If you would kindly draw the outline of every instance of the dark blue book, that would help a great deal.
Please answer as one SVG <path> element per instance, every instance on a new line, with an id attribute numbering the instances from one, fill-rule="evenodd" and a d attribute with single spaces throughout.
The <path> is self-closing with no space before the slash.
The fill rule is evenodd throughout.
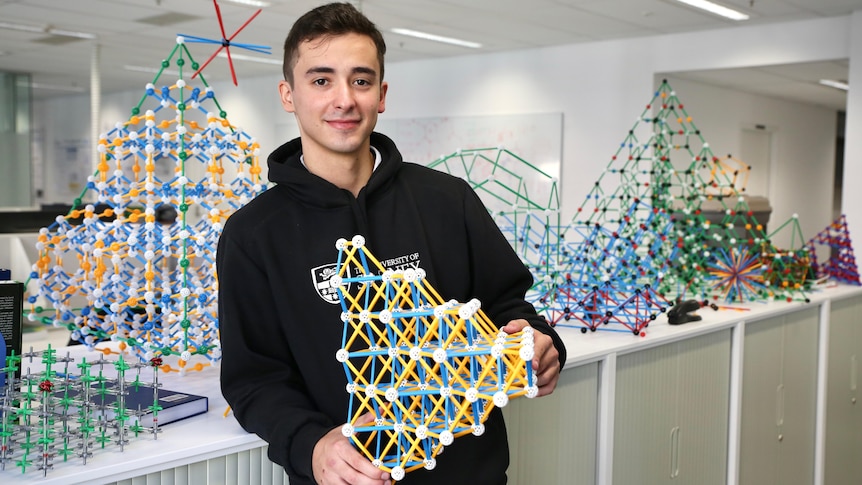
<path id="1" fill-rule="evenodd" d="M 145 386 L 127 386 L 128 392 L 125 398 L 125 407 L 129 412 L 131 423 L 139 422 L 142 427 L 151 427 L 157 418 L 159 426 L 198 415 L 208 412 L 208 397 L 190 394 L 163 388 L 158 388 L 158 412 L 154 413 L 153 409 L 154 401 L 153 388 Z"/>
<path id="2" fill-rule="evenodd" d="M 22 322 L 24 285 L 20 282 L 9 280 L 9 270 L 0 269 L 0 337 L 2 352 L 0 352 L 0 368 L 6 367 L 6 357 L 13 355 L 20 356 L 22 352 Z M 0 373 L 0 389 L 4 385 L 6 377 L 5 373 Z M 20 377 L 20 367 L 15 375 Z"/>
<path id="3" fill-rule="evenodd" d="M 196 395 L 158 387 L 158 401 L 157 406 L 152 386 L 142 385 L 135 386 L 126 382 L 123 406 L 126 410 L 127 424 L 131 425 L 138 424 L 144 427 L 151 427 L 156 420 L 160 426 L 208 412 L 208 397 Z M 119 399 L 119 392 L 115 384 L 108 386 L 104 391 L 100 390 L 98 384 L 93 384 L 90 389 L 90 400 L 93 414 L 103 416 L 107 419 L 114 419 L 117 414 L 117 403 Z M 80 391 L 76 390 L 68 396 L 80 399 Z M 78 412 L 81 404 L 77 404 L 70 408 L 70 412 Z"/>

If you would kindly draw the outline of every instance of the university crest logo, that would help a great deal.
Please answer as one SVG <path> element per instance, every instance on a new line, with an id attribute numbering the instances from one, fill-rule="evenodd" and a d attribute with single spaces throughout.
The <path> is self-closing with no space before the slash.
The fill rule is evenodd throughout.
<path id="1" fill-rule="evenodd" d="M 336 287 L 332 287 L 330 283 L 331 278 L 337 274 L 337 263 L 322 265 L 315 268 L 311 269 L 312 282 L 319 296 L 328 303 L 333 304 L 339 304 L 339 299 Z M 346 272 L 345 276 L 350 278 L 350 268 L 345 268 Z M 349 292 L 351 284 L 349 282 L 346 288 Z"/>

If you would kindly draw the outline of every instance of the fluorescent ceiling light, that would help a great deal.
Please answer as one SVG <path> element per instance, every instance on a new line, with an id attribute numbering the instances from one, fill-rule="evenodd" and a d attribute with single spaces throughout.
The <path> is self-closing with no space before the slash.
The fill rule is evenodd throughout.
<path id="1" fill-rule="evenodd" d="M 70 31 L 61 29 L 51 28 L 46 29 L 46 33 L 53 35 L 83 39 L 88 39 L 90 40 L 98 38 L 95 34 L 83 32 L 75 31 Z"/>
<path id="2" fill-rule="evenodd" d="M 45 34 L 83 39 L 96 39 L 96 35 L 91 33 L 61 29 L 48 25 L 31 25 L 8 22 L 0 22 L 0 28 L 9 30 L 13 30 L 34 33 Z"/>
<path id="3" fill-rule="evenodd" d="M 124 65 L 123 69 L 134 72 L 140 72 L 154 74 L 158 74 L 160 71 L 162 74 L 179 75 L 178 71 L 167 69 L 162 70 L 162 69 L 155 68 L 142 66 L 128 65 Z"/>
<path id="4" fill-rule="evenodd" d="M 269 2 L 257 0 L 225 0 L 229 2 L 242 5 L 260 8 L 268 7 L 271 5 Z"/>
<path id="5" fill-rule="evenodd" d="M 402 28 L 392 28 L 391 32 L 402 35 L 449 44 L 476 49 L 482 47 L 482 44 L 474 42 L 448 37 L 440 36 L 433 34 Z"/>
<path id="6" fill-rule="evenodd" d="M 277 65 L 282 65 L 283 61 L 279 59 L 267 58 L 246 55 L 240 54 L 231 53 L 231 60 L 238 60 L 254 62 Z M 221 52 L 216 56 L 222 58 L 227 58 L 227 53 Z"/>
<path id="7" fill-rule="evenodd" d="M 6 22 L 0 21 L 0 28 L 10 30 L 14 30 L 26 32 L 39 33 L 45 33 L 45 27 Z"/>
<path id="8" fill-rule="evenodd" d="M 677 1 L 702 10 L 736 21 L 746 20 L 750 18 L 750 16 L 746 14 L 707 0 L 675 0 Z"/>
<path id="9" fill-rule="evenodd" d="M 80 93 L 86 90 L 82 87 L 78 86 L 62 85 L 55 85 L 39 83 L 30 83 L 30 87 L 34 89 L 40 89 L 57 91 L 72 92 L 78 92 Z"/>
<path id="10" fill-rule="evenodd" d="M 819 84 L 846 91 L 849 91 L 849 87 L 848 83 L 840 81 L 827 79 L 820 79 Z"/>

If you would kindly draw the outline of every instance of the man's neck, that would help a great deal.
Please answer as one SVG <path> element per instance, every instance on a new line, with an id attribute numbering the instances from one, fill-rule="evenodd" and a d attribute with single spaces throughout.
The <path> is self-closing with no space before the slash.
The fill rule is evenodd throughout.
<path id="1" fill-rule="evenodd" d="M 370 150 L 364 150 L 357 154 L 339 156 L 331 154 L 321 155 L 303 152 L 303 162 L 308 171 L 326 180 L 340 188 L 348 190 L 356 197 L 369 180 L 373 171 L 375 160 L 374 154 Z"/>

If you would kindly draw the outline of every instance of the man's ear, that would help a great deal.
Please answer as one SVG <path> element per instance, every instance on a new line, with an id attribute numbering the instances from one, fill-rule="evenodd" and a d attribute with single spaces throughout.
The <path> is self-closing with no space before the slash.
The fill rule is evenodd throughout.
<path id="1" fill-rule="evenodd" d="M 279 94 L 284 110 L 291 113 L 295 111 L 295 110 L 292 98 L 292 89 L 289 83 L 285 80 L 281 80 L 278 85 Z"/>
<path id="2" fill-rule="evenodd" d="M 383 113 L 385 110 L 385 100 L 388 89 L 388 82 L 381 82 L 380 98 L 378 108 L 378 113 Z"/>

